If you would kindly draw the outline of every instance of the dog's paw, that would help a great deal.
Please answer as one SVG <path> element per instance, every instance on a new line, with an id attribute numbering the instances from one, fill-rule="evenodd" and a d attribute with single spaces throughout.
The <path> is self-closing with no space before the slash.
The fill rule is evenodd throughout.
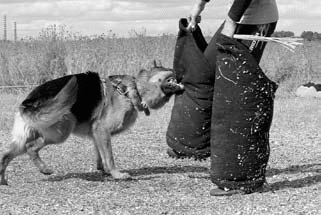
<path id="1" fill-rule="evenodd" d="M 98 171 L 105 172 L 102 162 L 100 161 L 101 162 L 97 162 L 97 164 L 96 168 Z"/>
<path id="2" fill-rule="evenodd" d="M 51 169 L 46 167 L 46 168 L 41 169 L 40 172 L 45 175 L 51 175 L 54 171 Z"/>
<path id="3" fill-rule="evenodd" d="M 0 184 L 1 185 L 8 185 L 8 183 L 6 179 L 1 179 Z"/>
<path id="4" fill-rule="evenodd" d="M 127 180 L 131 178 L 130 174 L 126 173 L 123 173 L 117 170 L 112 171 L 110 172 L 113 178 L 119 180 Z"/>

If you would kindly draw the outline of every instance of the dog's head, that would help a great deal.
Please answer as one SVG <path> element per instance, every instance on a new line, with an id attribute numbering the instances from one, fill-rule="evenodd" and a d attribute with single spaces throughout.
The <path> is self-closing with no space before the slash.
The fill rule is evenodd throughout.
<path id="1" fill-rule="evenodd" d="M 139 93 L 141 96 L 143 101 L 146 102 L 149 108 L 156 109 L 161 107 L 169 100 L 172 95 L 181 93 L 184 91 L 184 87 L 182 84 L 178 83 L 174 76 L 173 70 L 168 68 L 164 67 L 155 61 L 150 69 L 144 69 L 139 72 L 136 78 L 137 80 L 137 86 Z"/>

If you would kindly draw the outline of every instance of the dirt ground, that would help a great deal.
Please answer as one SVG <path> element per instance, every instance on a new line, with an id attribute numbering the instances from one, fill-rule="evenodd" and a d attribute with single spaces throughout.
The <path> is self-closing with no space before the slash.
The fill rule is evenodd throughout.
<path id="1" fill-rule="evenodd" d="M 26 155 L 20 156 L 10 163 L 7 172 L 9 186 L 0 186 L 0 215 L 18 214 L 31 215 L 42 214 L 112 214 L 247 214 L 321 214 L 321 130 L 321 116 L 320 99 L 305 99 L 288 96 L 286 97 L 277 97 L 275 101 L 275 110 L 270 139 L 271 153 L 267 174 L 267 179 L 271 188 L 266 192 L 247 195 L 237 195 L 229 197 L 213 197 L 209 195 L 210 189 L 215 187 L 209 177 L 210 160 L 202 162 L 190 160 L 173 160 L 167 156 L 165 134 L 171 110 L 171 104 L 167 105 L 164 109 L 152 112 L 150 117 L 140 116 L 135 126 L 123 134 L 113 137 L 113 147 L 117 165 L 124 171 L 129 172 L 134 178 L 129 181 L 113 181 L 109 175 L 103 175 L 95 170 L 94 154 L 92 145 L 89 140 L 72 136 L 66 143 L 56 146 L 50 146 L 41 151 L 41 156 L 55 171 L 53 175 L 47 176 L 40 174 Z M 13 95 L 1 94 L 0 117 L 0 146 L 9 141 L 14 111 L 13 107 L 17 105 L 22 97 Z"/>

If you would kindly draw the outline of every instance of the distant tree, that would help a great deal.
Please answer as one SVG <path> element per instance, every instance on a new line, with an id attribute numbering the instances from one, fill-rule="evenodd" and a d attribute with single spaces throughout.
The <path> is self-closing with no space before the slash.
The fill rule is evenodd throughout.
<path id="1" fill-rule="evenodd" d="M 303 31 L 301 35 L 301 37 L 309 41 L 313 40 L 314 34 L 312 31 Z"/>
<path id="2" fill-rule="evenodd" d="M 291 31 L 277 31 L 275 32 L 274 32 L 272 36 L 277 37 L 294 37 L 294 33 Z"/>
<path id="3" fill-rule="evenodd" d="M 321 40 L 321 33 L 315 32 L 313 34 L 313 40 Z"/>

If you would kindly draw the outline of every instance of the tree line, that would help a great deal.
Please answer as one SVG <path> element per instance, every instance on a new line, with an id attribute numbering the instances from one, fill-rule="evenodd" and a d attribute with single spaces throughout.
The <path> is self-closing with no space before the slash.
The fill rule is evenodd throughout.
<path id="1" fill-rule="evenodd" d="M 300 36 L 300 37 L 305 39 L 309 41 L 317 40 L 321 40 L 321 33 L 310 31 L 303 31 Z M 296 35 L 291 31 L 275 31 L 272 36 L 275 37 L 293 37 Z"/>

